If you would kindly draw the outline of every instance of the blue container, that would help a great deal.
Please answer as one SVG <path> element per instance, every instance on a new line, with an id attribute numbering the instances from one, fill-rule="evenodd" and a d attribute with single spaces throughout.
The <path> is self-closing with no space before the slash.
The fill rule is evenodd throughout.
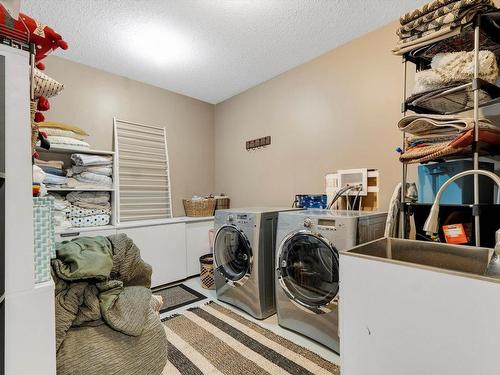
<path id="1" fill-rule="evenodd" d="M 454 161 L 421 165 L 418 168 L 418 187 L 419 203 L 432 203 L 440 187 L 450 178 L 463 171 L 473 169 L 473 162 L 470 160 L 458 160 Z M 443 193 L 440 204 L 473 204 L 474 200 L 474 176 L 470 175 L 460 179 L 451 184 Z M 484 176 L 480 176 L 479 180 L 480 194 L 480 203 L 493 203 L 494 193 L 494 186 L 492 180 Z M 480 168 L 494 172 L 494 163 L 480 162 Z"/>
<path id="2" fill-rule="evenodd" d="M 295 199 L 296 207 L 299 208 L 303 208 L 307 209 L 309 208 L 326 209 L 327 207 L 327 195 L 296 195 Z"/>

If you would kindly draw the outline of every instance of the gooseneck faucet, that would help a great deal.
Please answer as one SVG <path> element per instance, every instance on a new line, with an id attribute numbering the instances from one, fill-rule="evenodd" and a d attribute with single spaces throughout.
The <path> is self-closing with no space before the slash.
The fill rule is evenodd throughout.
<path id="1" fill-rule="evenodd" d="M 441 187 L 438 191 L 432 206 L 428 217 L 422 229 L 429 235 L 433 235 L 439 232 L 439 227 L 438 221 L 439 217 L 439 208 L 441 197 L 443 193 L 450 184 L 459 179 L 466 176 L 471 175 L 482 175 L 490 178 L 497 184 L 500 190 L 500 177 L 492 172 L 483 170 L 478 170 L 474 169 L 461 172 L 447 180 Z M 480 243 L 479 239 L 480 237 L 479 229 L 476 225 L 476 234 L 475 232 L 476 240 L 476 244 L 478 247 Z M 497 240 L 497 246 L 499 241 Z M 475 215 L 478 213 L 474 213 Z"/>

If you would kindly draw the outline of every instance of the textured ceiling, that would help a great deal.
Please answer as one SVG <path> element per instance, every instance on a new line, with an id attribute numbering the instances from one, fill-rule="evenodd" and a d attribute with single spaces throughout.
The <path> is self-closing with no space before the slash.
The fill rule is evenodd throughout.
<path id="1" fill-rule="evenodd" d="M 62 57 L 212 103 L 217 103 L 301 64 L 395 19 L 402 13 L 426 2 L 421 0 L 22 0 L 22 11 L 55 28 L 69 42 L 70 50 L 56 52 Z"/>

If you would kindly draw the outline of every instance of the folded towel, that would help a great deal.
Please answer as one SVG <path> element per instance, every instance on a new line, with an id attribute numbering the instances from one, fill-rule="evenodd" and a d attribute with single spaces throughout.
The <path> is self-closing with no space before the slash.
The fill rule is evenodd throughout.
<path id="1" fill-rule="evenodd" d="M 69 180 L 65 177 L 55 175 L 48 173 L 47 172 L 43 182 L 44 184 L 57 185 L 65 185 L 68 181 Z"/>
<path id="2" fill-rule="evenodd" d="M 89 192 L 79 191 L 77 192 L 71 192 L 67 194 L 66 199 L 73 204 L 77 204 L 81 202 L 95 204 L 106 204 L 110 202 L 110 192 Z"/>
<path id="3" fill-rule="evenodd" d="M 110 215 L 93 215 L 91 216 L 70 218 L 68 219 L 72 227 L 88 227 L 101 226 L 108 225 L 110 222 Z"/>
<path id="4" fill-rule="evenodd" d="M 64 162 L 60 160 L 54 160 L 46 161 L 38 159 L 34 159 L 35 166 L 36 165 L 40 167 L 45 166 L 57 168 L 62 169 L 64 165 Z"/>
<path id="5" fill-rule="evenodd" d="M 84 208 L 79 207 L 75 205 L 70 204 L 69 206 L 64 209 L 65 214 L 68 219 L 73 218 L 85 217 L 89 216 L 98 215 L 109 215 L 112 213 L 111 212 L 110 208 L 100 208 L 96 209 Z"/>
<path id="6" fill-rule="evenodd" d="M 76 153 L 71 155 L 71 159 L 76 166 L 108 166 L 112 165 L 112 156 L 104 156 L 89 154 L 80 154 Z"/>
<path id="7" fill-rule="evenodd" d="M 41 168 L 44 172 L 59 176 L 66 176 L 65 172 L 62 169 L 53 167 L 46 166 L 42 166 Z"/>
<path id="8" fill-rule="evenodd" d="M 432 60 L 431 65 L 431 69 L 420 71 L 415 74 L 415 81 L 414 94 L 436 89 L 452 85 L 457 85 L 471 82 L 474 77 L 474 52 L 456 52 L 452 53 L 445 53 L 437 54 Z M 495 85 L 498 75 L 498 68 L 495 54 L 490 51 L 479 51 L 479 78 Z"/>
<path id="9" fill-rule="evenodd" d="M 80 174 L 76 174 L 73 176 L 77 181 L 88 184 L 94 184 L 99 186 L 110 187 L 112 186 L 112 180 L 110 177 L 89 172 L 83 172 Z"/>
<path id="10" fill-rule="evenodd" d="M 89 172 L 100 175 L 108 176 L 112 176 L 112 167 L 108 166 L 73 166 L 71 170 L 71 175 L 75 174 L 79 174 L 85 172 Z"/>

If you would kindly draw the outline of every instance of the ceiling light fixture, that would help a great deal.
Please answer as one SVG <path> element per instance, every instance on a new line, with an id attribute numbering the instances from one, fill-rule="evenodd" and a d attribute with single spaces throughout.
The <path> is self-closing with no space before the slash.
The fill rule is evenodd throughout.
<path id="1" fill-rule="evenodd" d="M 190 44 L 185 36 L 177 32 L 160 25 L 142 24 L 144 25 L 136 25 L 130 30 L 128 39 L 126 42 L 129 49 L 134 52 L 135 57 L 163 66 L 174 65 L 186 62 L 190 57 Z"/>

